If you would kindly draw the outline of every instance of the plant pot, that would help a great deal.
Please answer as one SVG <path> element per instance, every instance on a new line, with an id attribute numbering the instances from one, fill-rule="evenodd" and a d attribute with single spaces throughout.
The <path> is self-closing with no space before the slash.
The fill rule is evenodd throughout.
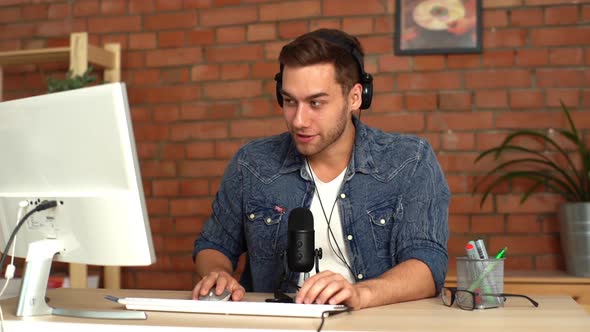
<path id="1" fill-rule="evenodd" d="M 572 275 L 582 277 L 590 277 L 590 202 L 582 202 L 580 203 L 566 203 L 562 205 L 560 209 L 559 220 L 561 232 L 561 244 L 566 266 L 567 272 Z"/>

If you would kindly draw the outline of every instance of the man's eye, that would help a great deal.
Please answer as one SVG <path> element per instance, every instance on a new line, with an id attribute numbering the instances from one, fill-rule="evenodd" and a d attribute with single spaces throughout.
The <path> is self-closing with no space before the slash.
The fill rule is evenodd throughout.
<path id="1" fill-rule="evenodd" d="M 313 108 L 317 108 L 322 106 L 323 103 L 320 101 L 311 101 L 310 104 Z"/>
<path id="2" fill-rule="evenodd" d="M 291 105 L 294 105 L 295 103 L 296 102 L 292 99 L 288 98 L 284 98 L 284 103 Z"/>

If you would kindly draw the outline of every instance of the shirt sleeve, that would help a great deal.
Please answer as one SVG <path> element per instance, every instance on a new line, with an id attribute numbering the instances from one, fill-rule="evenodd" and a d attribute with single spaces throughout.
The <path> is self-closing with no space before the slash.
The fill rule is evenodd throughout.
<path id="1" fill-rule="evenodd" d="M 239 168 L 239 160 L 241 153 L 236 153 L 230 162 L 224 173 L 220 186 L 212 205 L 212 214 L 206 222 L 201 232 L 194 242 L 193 257 L 193 261 L 199 252 L 206 249 L 214 249 L 224 254 L 232 263 L 234 269 L 236 268 L 239 257 L 245 250 L 245 243 L 242 224 L 242 208 L 243 204 L 242 195 L 242 175 Z"/>
<path id="2" fill-rule="evenodd" d="M 450 200 L 450 192 L 442 170 L 430 145 L 422 140 L 423 145 L 418 154 L 418 158 L 413 171 L 406 184 L 403 201 L 404 215 L 402 225 L 395 241 L 396 247 L 395 249 L 398 263 L 411 259 L 418 259 L 428 266 L 432 274 L 435 284 L 437 295 L 443 287 L 448 267 L 448 261 L 447 244 L 449 232 L 448 227 L 448 212 Z"/>

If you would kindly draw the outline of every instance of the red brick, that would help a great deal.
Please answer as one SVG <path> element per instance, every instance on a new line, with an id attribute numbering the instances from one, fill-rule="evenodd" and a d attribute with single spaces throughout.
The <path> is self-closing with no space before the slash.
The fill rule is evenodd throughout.
<path id="1" fill-rule="evenodd" d="M 174 197 L 178 195 L 179 191 L 179 184 L 178 180 L 162 180 L 156 179 L 152 181 L 153 195 L 155 197 Z"/>
<path id="2" fill-rule="evenodd" d="M 394 72 L 407 71 L 411 70 L 411 61 L 410 63 L 411 58 L 407 57 L 398 56 L 390 54 L 391 55 L 380 55 L 378 58 L 378 72 Z"/>
<path id="3" fill-rule="evenodd" d="M 427 128 L 430 130 L 445 130 L 449 129 L 456 130 L 473 130 L 490 129 L 494 127 L 494 117 L 492 112 L 487 112 L 481 111 L 479 112 L 457 112 L 433 113 L 427 115 Z"/>
<path id="4" fill-rule="evenodd" d="M 215 144 L 215 157 L 222 159 L 229 159 L 238 151 L 240 147 L 244 145 L 244 141 L 217 141 Z"/>
<path id="5" fill-rule="evenodd" d="M 529 128 L 533 129 L 538 128 L 550 128 L 563 123 L 562 114 L 557 112 L 505 112 L 497 115 L 495 119 L 496 128 L 516 129 Z"/>
<path id="6" fill-rule="evenodd" d="M 5 8 L 0 8 L 0 23 L 4 24 L 7 23 L 12 23 L 17 22 L 22 20 L 22 11 L 23 9 L 19 7 L 3 7 Z"/>
<path id="7" fill-rule="evenodd" d="M 247 26 L 247 41 L 255 41 L 272 40 L 276 39 L 277 34 L 277 30 L 275 24 L 263 24 L 252 24 Z"/>
<path id="8" fill-rule="evenodd" d="M 493 28 L 504 27 L 508 25 L 508 15 L 506 10 L 487 10 L 483 12 L 483 17 L 482 21 L 484 28 Z"/>
<path id="9" fill-rule="evenodd" d="M 168 139 L 170 135 L 168 127 L 159 124 L 145 123 L 139 123 L 134 125 L 134 129 L 135 135 L 138 140 L 147 141 L 155 141 Z"/>
<path id="10" fill-rule="evenodd" d="M 373 88 L 374 93 L 391 92 L 393 92 L 394 88 L 394 80 L 393 76 L 389 75 L 374 75 L 373 78 Z"/>
<path id="11" fill-rule="evenodd" d="M 388 112 L 392 113 L 401 111 L 403 108 L 403 96 L 399 94 L 394 94 L 388 93 L 386 94 L 378 94 L 373 96 L 371 108 L 371 112 L 380 113 Z M 423 123 L 423 120 L 419 122 Z"/>
<path id="12" fill-rule="evenodd" d="M 215 64 L 205 64 L 201 65 L 196 65 L 191 68 L 191 81 L 200 81 L 217 80 L 220 76 L 220 70 L 219 65 Z"/>
<path id="13" fill-rule="evenodd" d="M 406 109 L 412 111 L 436 111 L 438 104 L 438 97 L 436 93 L 409 93 L 405 95 L 405 101 Z"/>
<path id="14" fill-rule="evenodd" d="M 232 121 L 230 124 L 230 130 L 231 134 L 230 137 L 235 138 L 246 138 L 253 137 L 268 136 L 278 134 L 284 132 L 286 128 L 285 124 L 283 119 L 257 119 L 253 120 L 246 120 Z"/>
<path id="15" fill-rule="evenodd" d="M 201 26 L 218 26 L 251 23 L 258 21 L 258 9 L 255 7 L 239 7 L 231 8 L 222 8 L 204 9 L 199 12 L 199 22 Z"/>
<path id="16" fill-rule="evenodd" d="M 439 92 L 439 99 L 440 103 L 439 108 L 442 110 L 458 111 L 465 110 L 471 110 L 473 103 L 471 94 L 467 92 Z"/>
<path id="17" fill-rule="evenodd" d="M 158 33 L 158 44 L 159 48 L 182 47 L 185 43 L 185 35 L 184 31 L 162 31 Z"/>
<path id="18" fill-rule="evenodd" d="M 412 60 L 414 60 L 414 70 L 424 71 L 433 70 L 439 70 L 444 69 L 445 65 L 445 58 L 438 55 L 426 55 L 424 56 L 416 57 Z"/>
<path id="19" fill-rule="evenodd" d="M 100 11 L 102 14 L 109 15 L 118 15 L 127 13 L 127 4 L 128 3 L 117 0 L 102 0 L 100 6 Z"/>
<path id="20" fill-rule="evenodd" d="M 447 66 L 452 69 L 465 68 L 479 68 L 481 63 L 481 56 L 478 54 L 450 54 L 447 58 Z"/>
<path id="21" fill-rule="evenodd" d="M 183 5 L 183 0 L 156 0 L 156 10 L 159 11 L 169 11 L 182 9 Z"/>
<path id="22" fill-rule="evenodd" d="M 311 31 L 322 28 L 333 29 L 342 29 L 342 27 L 341 20 L 336 18 L 321 18 L 319 19 L 312 19 L 309 24 L 309 28 Z"/>
<path id="23" fill-rule="evenodd" d="M 201 196 L 209 194 L 209 184 L 208 180 L 204 179 L 185 179 L 180 181 L 180 190 L 179 192 L 180 196 Z"/>
<path id="24" fill-rule="evenodd" d="M 147 85 L 152 85 L 160 82 L 160 71 L 156 69 L 144 69 L 146 70 L 132 71 L 131 74 L 131 80 L 135 86 Z"/>
<path id="25" fill-rule="evenodd" d="M 191 29 L 190 31 L 186 31 L 186 41 L 188 45 L 209 45 L 215 42 L 215 29 L 196 29 Z"/>
<path id="26" fill-rule="evenodd" d="M 369 17 L 367 18 L 364 17 L 360 18 L 351 17 L 353 18 L 344 17 L 342 22 L 343 30 L 350 34 L 357 36 L 369 34 L 373 32 L 373 19 Z"/>
<path id="27" fill-rule="evenodd" d="M 518 7 L 522 5 L 523 1 L 524 0 L 496 0 L 492 1 L 482 1 L 482 7 L 485 9 L 492 8 L 513 7 Z"/>
<path id="28" fill-rule="evenodd" d="M 149 216 L 166 215 L 169 213 L 169 203 L 167 198 L 147 198 L 146 200 L 146 204 Z"/>
<path id="29" fill-rule="evenodd" d="M 257 62 L 253 64 L 252 69 L 252 78 L 268 79 L 273 78 L 275 74 L 279 72 L 279 64 L 275 61 L 270 62 Z"/>
<path id="30" fill-rule="evenodd" d="M 185 47 L 183 48 L 156 50 L 152 51 L 146 54 L 146 65 L 149 67 L 176 66 L 183 64 L 192 64 L 202 62 L 202 49 L 199 47 Z"/>
<path id="31" fill-rule="evenodd" d="M 537 109 L 543 107 L 545 104 L 545 95 L 543 91 L 535 90 L 514 90 L 510 92 L 510 107 L 518 109 L 521 108 Z"/>
<path id="32" fill-rule="evenodd" d="M 581 48 L 558 48 L 549 50 L 549 59 L 551 64 L 556 65 L 582 65 L 584 62 L 584 50 Z"/>
<path id="33" fill-rule="evenodd" d="M 212 7 L 212 5 L 211 0 L 183 0 L 183 8 L 188 9 L 195 9 L 208 8 Z"/>
<path id="34" fill-rule="evenodd" d="M 365 52 L 365 54 L 389 54 L 393 52 L 393 39 L 389 36 L 361 36 L 359 38 Z"/>
<path id="35" fill-rule="evenodd" d="M 451 193 L 456 194 L 471 194 L 473 189 L 473 177 L 462 174 L 445 174 L 445 177 L 448 183 Z"/>
<path id="36" fill-rule="evenodd" d="M 546 49 L 520 49 L 516 51 L 516 63 L 520 65 L 529 66 L 540 66 L 545 65 L 549 63 L 549 51 Z"/>
<path id="37" fill-rule="evenodd" d="M 228 130 L 226 122 L 183 122 L 171 126 L 171 132 L 170 139 L 174 141 L 183 141 L 195 139 L 207 139 L 226 138 L 228 135 Z"/>
<path id="38" fill-rule="evenodd" d="M 442 149 L 449 151 L 471 151 L 475 148 L 474 134 L 470 132 L 460 132 L 448 130 L 441 134 L 442 138 Z"/>
<path id="39" fill-rule="evenodd" d="M 451 233 L 465 233 L 469 231 L 469 219 L 467 216 L 461 215 L 451 215 L 448 221 L 449 225 L 449 229 Z M 461 254 L 461 251 L 458 251 L 459 254 Z M 454 235 L 450 237 L 454 238 Z M 448 251 L 451 252 L 451 250 Z"/>
<path id="40" fill-rule="evenodd" d="M 89 32 L 94 33 L 127 32 L 140 32 L 142 29 L 141 17 L 137 16 L 125 16 L 123 17 L 107 17 L 93 18 L 95 17 L 88 18 L 88 24 Z"/>
<path id="41" fill-rule="evenodd" d="M 521 47 L 526 45 L 528 32 L 526 29 L 499 29 L 492 31 L 483 31 L 483 44 L 485 49 L 490 49 L 508 47 Z"/>
<path id="42" fill-rule="evenodd" d="M 510 67 L 514 65 L 515 57 L 515 51 L 511 50 L 493 50 L 484 53 L 482 57 L 482 62 L 484 67 Z"/>
<path id="43" fill-rule="evenodd" d="M 445 173 L 450 172 L 450 173 L 457 172 L 473 171 L 473 165 L 475 160 L 477 156 L 475 153 L 468 153 L 442 152 L 438 154 L 438 159 Z M 478 204 L 481 197 L 477 198 Z"/>
<path id="44" fill-rule="evenodd" d="M 467 72 L 465 76 L 466 87 L 471 88 L 505 88 L 503 87 L 520 88 L 529 87 L 532 83 L 532 79 L 530 71 L 526 70 L 515 69 L 513 70 L 491 70 Z"/>
<path id="45" fill-rule="evenodd" d="M 315 17 L 319 16 L 322 12 L 320 1 L 316 0 L 311 1 L 294 1 L 272 4 L 264 4 L 260 5 L 260 21 L 284 21 L 292 19 Z"/>
<path id="46" fill-rule="evenodd" d="M 523 233 L 527 234 L 532 233 L 541 233 L 541 224 L 542 218 L 534 214 L 509 214 L 507 217 L 507 233 Z"/>
<path id="47" fill-rule="evenodd" d="M 397 132 L 414 133 L 423 131 L 425 127 L 424 116 L 418 113 L 397 113 L 373 115 L 368 113 L 362 117 L 364 123 L 379 129 L 391 132 Z"/>
<path id="48" fill-rule="evenodd" d="M 232 81 L 230 82 L 220 82 L 206 83 L 204 86 L 204 95 L 210 98 L 219 99 L 225 99 L 240 98 L 261 96 L 262 90 L 262 82 L 258 81 Z"/>
<path id="49" fill-rule="evenodd" d="M 161 148 L 162 152 L 161 153 L 163 159 L 170 160 L 182 160 L 186 159 L 185 149 L 184 144 L 167 144 Z"/>
<path id="50" fill-rule="evenodd" d="M 533 46 L 565 46 L 569 45 L 573 46 L 590 44 L 590 27 L 586 26 L 579 26 L 575 27 L 544 28 L 532 30 L 530 36 L 530 44 Z"/>
<path id="51" fill-rule="evenodd" d="M 503 213 L 530 213 L 553 212 L 558 210 L 559 205 L 563 202 L 562 198 L 555 195 L 531 195 L 525 203 L 520 204 L 521 195 L 500 195 L 496 197 L 498 212 Z"/>
<path id="52" fill-rule="evenodd" d="M 387 9 L 383 1 L 375 0 L 366 0 L 361 2 L 354 0 L 324 0 L 323 5 L 323 15 L 330 16 L 342 16 L 365 15 L 382 15 Z"/>
<path id="53" fill-rule="evenodd" d="M 511 22 L 512 26 L 518 27 L 535 26 L 541 26 L 543 23 L 543 8 L 527 8 L 525 9 L 515 9 L 511 11 Z"/>
<path id="54" fill-rule="evenodd" d="M 194 198 L 190 199 L 184 198 L 177 199 L 172 199 L 170 202 L 170 216 L 180 216 L 203 215 L 207 215 L 211 213 L 211 200 L 207 198 L 199 199 Z M 196 168 L 188 173 L 198 173 L 203 170 Z M 193 164 L 197 165 L 204 162 L 187 162 L 184 164 Z M 218 164 L 220 162 L 212 162 L 211 165 Z M 191 241 L 191 245 L 194 240 L 194 236 Z M 183 168 L 181 165 L 181 169 Z"/>
<path id="55" fill-rule="evenodd" d="M 490 238 L 489 248 L 501 248 L 505 246 L 509 248 L 507 255 L 511 257 L 522 254 L 547 254 L 559 252 L 560 248 L 559 244 L 559 240 L 557 236 L 543 235 L 510 235 L 508 236 L 495 236 Z"/>
<path id="56" fill-rule="evenodd" d="M 493 234 L 504 233 L 505 227 L 504 216 L 500 215 L 474 215 L 471 219 L 471 231 L 476 234 Z"/>
<path id="57" fill-rule="evenodd" d="M 578 89 L 574 88 L 570 89 L 561 89 L 558 88 L 554 89 L 546 89 L 546 105 L 550 107 L 561 107 L 560 102 L 563 102 L 566 106 L 573 107 L 577 107 L 579 100 L 579 93 Z"/>
<path id="58" fill-rule="evenodd" d="M 397 85 L 402 90 L 426 90 L 449 89 L 456 89 L 461 87 L 462 81 L 460 73 L 447 72 L 441 73 L 435 72 L 433 73 L 402 73 L 398 75 Z"/>
<path id="59" fill-rule="evenodd" d="M 278 22 L 278 37 L 285 39 L 290 39 L 295 38 L 300 35 L 308 31 L 307 21 L 288 21 L 286 22 Z"/>
<path id="60" fill-rule="evenodd" d="M 198 177 L 219 176 L 223 175 L 224 171 L 227 166 L 227 161 L 205 160 L 200 161 L 188 161 L 182 162 L 179 166 L 179 175 L 187 177 Z"/>
<path id="61" fill-rule="evenodd" d="M 467 214 L 488 213 L 492 211 L 493 207 L 490 199 L 486 201 L 483 206 L 480 205 L 481 195 L 461 194 L 452 195 L 449 209 L 449 213 L 454 214 Z"/>
<path id="62" fill-rule="evenodd" d="M 133 33 L 129 35 L 129 49 L 152 49 L 156 47 L 156 33 Z"/>
<path id="63" fill-rule="evenodd" d="M 574 88 L 575 87 L 590 86 L 590 82 L 588 79 L 588 72 L 581 69 L 539 69 L 537 72 L 537 86 L 542 87 L 557 87 L 561 88 L 570 87 Z"/>
<path id="64" fill-rule="evenodd" d="M 98 0 L 82 0 L 80 1 L 76 1 L 73 5 L 73 10 L 74 16 L 93 16 L 98 14 L 100 9 Z"/>
<path id="65" fill-rule="evenodd" d="M 232 80 L 247 79 L 250 75 L 250 66 L 247 64 L 243 64 L 232 63 L 228 64 L 223 64 L 221 67 L 221 80 Z"/>
<path id="66" fill-rule="evenodd" d="M 168 13 L 149 16 L 143 16 L 143 30 L 162 30 L 171 29 L 186 28 L 190 28 L 194 27 L 197 23 L 197 17 L 194 12 L 186 11 L 188 12 L 172 13 Z"/>
<path id="67" fill-rule="evenodd" d="M 155 122 L 173 122 L 179 120 L 179 109 L 178 105 L 158 105 L 153 108 L 153 118 Z"/>
<path id="68" fill-rule="evenodd" d="M 134 14 L 143 13 L 153 12 L 155 9 L 155 5 L 154 0 L 129 0 L 129 9 L 130 13 Z"/>
<path id="69" fill-rule="evenodd" d="M 536 256 L 534 261 L 536 270 L 552 270 L 563 271 L 565 268 L 565 262 L 559 251 L 552 255 Z"/>
<path id="70" fill-rule="evenodd" d="M 25 6 L 22 10 L 22 17 L 26 20 L 30 20 L 47 19 L 49 14 L 48 5 L 46 4 L 32 4 Z"/>
<path id="71" fill-rule="evenodd" d="M 586 22 L 590 21 L 590 5 L 583 5 L 582 10 L 582 21 Z"/>
<path id="72" fill-rule="evenodd" d="M 576 24 L 578 21 L 579 11 L 577 6 L 561 6 L 557 7 L 549 7 L 545 9 L 544 21 L 546 25 L 557 25 Z"/>
<path id="73" fill-rule="evenodd" d="M 378 17 L 374 17 L 375 27 L 374 26 L 375 31 L 373 32 L 382 34 L 380 33 L 392 34 L 394 30 L 394 25 L 393 20 L 389 17 L 391 16 L 376 16 Z"/>
<path id="74" fill-rule="evenodd" d="M 199 99 L 200 95 L 199 90 L 195 86 L 187 85 L 177 85 L 173 86 L 167 86 L 155 88 L 147 88 L 143 89 L 144 96 L 142 101 L 147 103 L 168 102 L 178 102 L 194 100 Z"/>
<path id="75" fill-rule="evenodd" d="M 211 159 L 215 157 L 215 144 L 212 142 L 193 142 L 186 144 L 186 157 L 189 159 Z"/>
<path id="76" fill-rule="evenodd" d="M 250 60 L 253 61 L 260 60 L 263 56 L 263 49 L 261 45 L 253 44 L 255 45 L 251 45 L 236 47 L 214 46 L 205 49 L 205 57 L 207 61 L 212 62 L 246 61 Z"/>
<path id="77" fill-rule="evenodd" d="M 141 173 L 143 177 L 172 177 L 177 175 L 175 162 L 171 161 L 144 160 L 140 162 Z"/>

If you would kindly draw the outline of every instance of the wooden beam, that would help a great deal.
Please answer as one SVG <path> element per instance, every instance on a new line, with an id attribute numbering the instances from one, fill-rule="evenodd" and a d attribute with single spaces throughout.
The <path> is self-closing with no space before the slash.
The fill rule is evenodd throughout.
<path id="1" fill-rule="evenodd" d="M 69 56 L 70 67 L 69 67 L 72 72 L 73 76 L 85 74 L 83 73 L 87 70 L 88 62 L 88 34 L 84 32 L 80 33 L 72 33 L 70 37 L 70 41 Z"/>
<path id="2" fill-rule="evenodd" d="M 54 62 L 64 62 L 69 60 L 70 52 L 70 47 L 59 47 L 57 48 L 33 49 L 28 50 L 10 51 L 0 52 L 0 66 L 10 65 L 31 64 Z"/>
<path id="3" fill-rule="evenodd" d="M 116 65 L 116 60 L 115 56 L 112 51 L 109 51 L 105 44 L 105 49 L 91 45 L 88 45 L 88 62 L 93 64 L 97 64 L 103 67 L 108 68 L 114 68 Z"/>

